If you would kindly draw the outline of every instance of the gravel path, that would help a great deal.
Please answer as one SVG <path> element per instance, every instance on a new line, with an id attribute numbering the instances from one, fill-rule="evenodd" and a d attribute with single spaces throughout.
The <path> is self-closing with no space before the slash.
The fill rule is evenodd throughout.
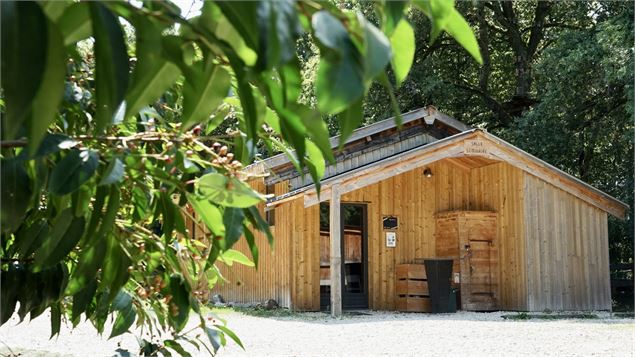
<path id="1" fill-rule="evenodd" d="M 600 319 L 540 320 L 509 321 L 500 316 L 510 313 L 479 313 L 465 312 L 443 315 L 372 312 L 367 315 L 347 316 L 338 321 L 320 313 L 307 313 L 289 317 L 264 318 L 249 316 L 235 312 L 223 313 L 230 327 L 241 337 L 247 352 L 232 344 L 221 351 L 220 356 L 373 356 L 378 355 L 393 356 L 397 355 L 414 356 L 431 355 L 546 356 L 635 356 L 635 323 L 633 319 L 622 319 L 612 318 L 606 313 L 597 313 Z M 136 339 L 132 336 L 121 336 L 112 340 L 99 337 L 89 323 L 83 323 L 74 332 L 64 327 L 59 338 L 48 341 L 50 329 L 47 317 L 39 318 L 16 326 L 15 317 L 0 328 L 0 354 L 8 354 L 7 346 L 24 356 L 112 356 L 117 347 L 134 351 L 138 349 Z"/>

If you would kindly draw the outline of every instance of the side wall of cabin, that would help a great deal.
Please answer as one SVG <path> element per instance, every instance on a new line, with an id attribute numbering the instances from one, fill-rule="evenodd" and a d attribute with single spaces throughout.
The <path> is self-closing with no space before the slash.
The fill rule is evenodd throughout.
<path id="1" fill-rule="evenodd" d="M 271 230 L 274 237 L 273 249 L 269 244 L 266 236 L 258 231 L 253 230 L 257 246 L 259 250 L 259 261 L 257 269 L 236 264 L 228 268 L 221 263 L 216 264 L 227 281 L 219 281 L 212 290 L 211 294 L 221 294 L 228 301 L 244 303 L 262 302 L 268 299 L 275 299 L 280 306 L 291 307 L 292 301 L 291 289 L 293 280 L 296 276 L 292 269 L 293 257 L 291 253 L 293 248 L 288 225 L 272 225 Z M 232 248 L 243 252 L 246 256 L 252 257 L 245 239 L 242 236 Z M 303 225 L 302 221 L 285 218 L 283 217 L 295 207 L 287 206 L 280 210 L 280 220 L 288 221 L 290 225 L 296 222 L 294 226 Z M 251 186 L 261 192 L 265 192 L 264 179 L 250 181 Z M 274 189 L 276 195 L 287 193 L 285 184 L 278 184 Z M 265 216 L 263 203 L 258 206 L 261 216 Z"/>
<path id="2" fill-rule="evenodd" d="M 611 310 L 607 213 L 525 172 L 524 177 L 526 236 L 528 309 L 532 311 L 553 310 L 587 310 L 592 309 Z"/>

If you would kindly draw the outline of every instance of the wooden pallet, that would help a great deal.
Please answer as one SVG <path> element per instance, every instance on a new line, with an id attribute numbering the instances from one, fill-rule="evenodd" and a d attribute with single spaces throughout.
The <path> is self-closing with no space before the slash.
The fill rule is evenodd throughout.
<path id="1" fill-rule="evenodd" d="M 409 312 L 431 312 L 431 302 L 429 296 L 427 277 L 425 271 L 425 266 L 422 264 L 400 264 L 396 266 L 396 308 L 398 311 Z"/>

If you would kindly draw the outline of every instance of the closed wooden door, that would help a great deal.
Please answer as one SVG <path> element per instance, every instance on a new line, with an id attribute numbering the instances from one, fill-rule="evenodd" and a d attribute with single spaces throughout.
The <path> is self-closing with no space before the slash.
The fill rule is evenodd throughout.
<path id="1" fill-rule="evenodd" d="M 498 309 L 498 253 L 496 243 L 496 219 L 468 219 L 465 223 L 460 239 L 459 247 L 461 252 L 461 292 L 462 308 L 466 310 L 485 311 Z"/>

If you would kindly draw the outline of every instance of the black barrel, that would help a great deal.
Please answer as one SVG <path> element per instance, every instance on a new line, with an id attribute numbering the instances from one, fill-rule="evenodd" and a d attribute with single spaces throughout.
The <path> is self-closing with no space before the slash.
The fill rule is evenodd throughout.
<path id="1" fill-rule="evenodd" d="M 453 260 L 444 258 L 433 258 L 424 260 L 428 284 L 429 293 L 431 301 L 431 313 L 437 313 L 456 312 L 454 311 L 450 311 L 450 282 Z"/>

